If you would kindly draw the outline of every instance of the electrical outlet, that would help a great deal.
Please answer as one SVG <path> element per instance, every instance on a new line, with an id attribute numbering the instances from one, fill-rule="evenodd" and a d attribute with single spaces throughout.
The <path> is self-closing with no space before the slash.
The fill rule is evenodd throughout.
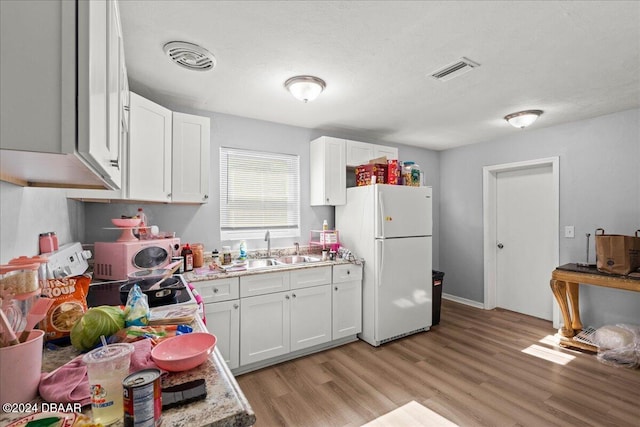
<path id="1" fill-rule="evenodd" d="M 574 226 L 565 226 L 565 238 L 574 238 L 575 236 L 575 231 Z"/>

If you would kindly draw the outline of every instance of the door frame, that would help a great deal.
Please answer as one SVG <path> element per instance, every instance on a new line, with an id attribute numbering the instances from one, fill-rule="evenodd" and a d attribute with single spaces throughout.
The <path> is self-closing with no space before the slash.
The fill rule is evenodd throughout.
<path id="1" fill-rule="evenodd" d="M 528 169 L 543 166 L 552 166 L 553 205 L 553 226 L 555 231 L 553 235 L 553 242 L 554 252 L 553 257 L 555 265 L 559 264 L 559 167 L 559 157 L 551 157 L 525 161 L 508 163 L 483 167 L 483 219 L 484 241 L 484 309 L 489 310 L 497 307 L 497 285 L 496 281 L 497 269 L 497 251 L 496 247 L 497 237 L 497 174 L 501 172 Z M 553 305 L 553 327 L 559 327 L 559 309 L 555 301 L 551 289 L 549 289 L 549 297 Z M 551 277 L 551 270 L 548 275 Z"/>

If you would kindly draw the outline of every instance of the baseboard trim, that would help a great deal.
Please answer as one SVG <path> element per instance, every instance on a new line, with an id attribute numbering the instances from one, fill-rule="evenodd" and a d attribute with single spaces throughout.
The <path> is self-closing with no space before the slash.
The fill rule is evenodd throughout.
<path id="1" fill-rule="evenodd" d="M 470 306 L 481 309 L 484 309 L 484 303 L 479 302 L 463 298 L 449 294 L 443 293 L 441 298 Z"/>

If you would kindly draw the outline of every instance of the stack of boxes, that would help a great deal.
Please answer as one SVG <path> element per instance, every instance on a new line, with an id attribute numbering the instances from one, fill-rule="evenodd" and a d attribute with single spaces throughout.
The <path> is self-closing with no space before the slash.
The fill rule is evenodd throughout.
<path id="1" fill-rule="evenodd" d="M 395 185 L 399 184 L 400 172 L 398 168 L 398 159 L 387 160 L 385 156 L 380 158 L 371 160 L 368 164 L 358 166 L 355 168 L 356 180 L 356 186 L 362 186 L 376 184 L 390 184 Z"/>

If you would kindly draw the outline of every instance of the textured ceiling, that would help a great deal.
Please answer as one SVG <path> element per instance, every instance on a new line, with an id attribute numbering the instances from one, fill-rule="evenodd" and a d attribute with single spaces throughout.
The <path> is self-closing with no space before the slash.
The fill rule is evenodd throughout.
<path id="1" fill-rule="evenodd" d="M 546 111 L 531 128 L 539 128 L 640 107 L 640 2 L 634 1 L 286 1 L 180 1 L 120 0 L 126 59 L 131 89 L 154 100 L 197 109 L 358 136 L 359 140 L 373 139 L 439 150 L 485 141 L 527 130 L 514 129 L 502 119 L 506 114 L 526 109 L 541 109 Z M 199 44 L 215 54 L 217 65 L 211 72 L 188 71 L 172 63 L 161 49 L 165 43 L 176 40 Z M 307 73 L 324 79 L 328 86 L 316 101 L 305 104 L 295 99 L 282 87 L 286 78 Z M 446 82 L 437 81 L 428 76 L 434 71 L 465 56 L 481 65 L 475 70 Z"/>

